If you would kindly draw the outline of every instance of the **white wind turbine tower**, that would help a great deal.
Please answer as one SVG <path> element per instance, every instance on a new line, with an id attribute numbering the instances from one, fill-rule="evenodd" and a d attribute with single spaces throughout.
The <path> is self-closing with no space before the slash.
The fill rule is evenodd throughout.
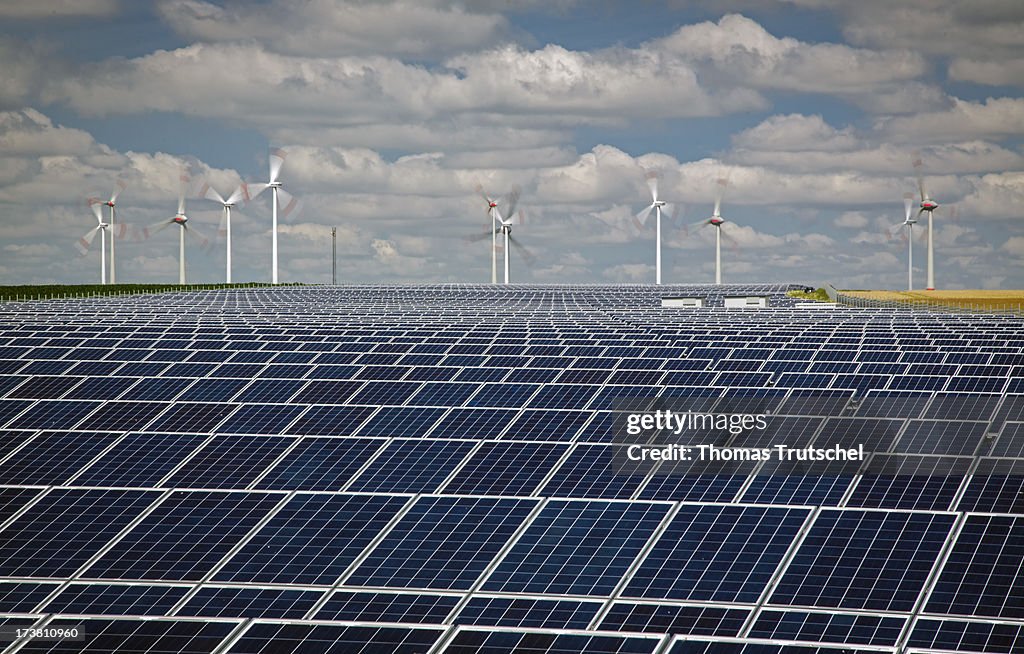
<path id="1" fill-rule="evenodd" d="M 226 283 L 232 284 L 232 244 L 231 221 L 231 209 L 242 199 L 248 197 L 247 187 L 244 183 L 238 186 L 234 192 L 226 199 L 222 196 L 205 181 L 198 193 L 198 196 L 221 204 L 223 208 L 221 232 L 225 235 L 226 243 Z"/>
<path id="2" fill-rule="evenodd" d="M 928 217 L 927 236 L 927 291 L 935 290 L 934 275 L 934 253 L 933 230 L 933 213 L 940 205 L 932 200 L 927 192 L 923 181 L 922 170 L 923 165 L 921 158 L 918 156 L 914 159 L 913 164 L 917 178 L 920 195 L 920 202 L 918 214 L 918 219 L 922 213 L 927 212 Z"/>
<path id="3" fill-rule="evenodd" d="M 97 226 L 90 230 L 87 234 L 80 238 L 76 244 L 76 247 L 81 253 L 83 257 L 87 254 L 97 233 L 101 234 L 101 260 L 100 264 L 101 270 L 101 284 L 106 285 L 107 281 L 106 254 L 106 234 L 110 224 L 103 222 L 101 206 L 107 203 L 97 198 L 88 198 L 87 203 L 97 220 Z"/>
<path id="4" fill-rule="evenodd" d="M 185 213 L 185 191 L 190 178 L 183 172 L 180 179 L 177 213 L 169 219 L 158 222 L 146 229 L 146 237 L 160 231 L 172 224 L 179 225 L 179 284 L 183 286 L 186 282 L 186 271 L 185 240 L 187 232 L 199 238 L 201 246 L 205 246 L 210 241 L 194 228 L 187 225 L 188 219 Z"/>
<path id="5" fill-rule="evenodd" d="M 667 207 L 667 203 L 658 199 L 658 182 L 659 176 L 657 172 L 649 170 L 646 174 L 646 178 L 652 197 L 652 203 L 636 215 L 635 219 L 639 228 L 644 227 L 652 211 L 654 211 L 656 216 L 656 233 L 655 238 L 656 242 L 655 252 L 656 284 L 661 284 L 662 276 L 661 233 L 661 223 L 662 209 Z"/>
<path id="6" fill-rule="evenodd" d="M 281 149 L 272 149 L 269 156 L 269 181 L 265 184 L 249 184 L 248 188 L 251 193 L 253 199 L 268 187 L 272 190 L 272 271 L 271 280 L 273 284 L 278 284 L 278 235 L 277 230 L 279 205 L 283 205 L 280 212 L 286 217 L 297 207 L 298 203 L 297 199 L 282 188 L 282 184 L 278 179 L 287 153 Z"/>

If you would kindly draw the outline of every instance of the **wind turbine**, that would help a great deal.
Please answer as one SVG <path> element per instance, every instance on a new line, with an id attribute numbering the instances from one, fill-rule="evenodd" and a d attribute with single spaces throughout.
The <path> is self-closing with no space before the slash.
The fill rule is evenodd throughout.
<path id="1" fill-rule="evenodd" d="M 656 284 L 661 284 L 662 274 L 661 235 L 661 223 L 662 209 L 666 207 L 667 203 L 658 199 L 658 173 L 654 171 L 648 171 L 645 176 L 652 196 L 652 203 L 637 214 L 634 219 L 639 229 L 645 226 L 650 215 L 653 210 L 656 216 L 655 256 L 656 270 Z"/>
<path id="2" fill-rule="evenodd" d="M 716 183 L 717 187 L 713 212 L 711 217 L 693 224 L 688 227 L 702 227 L 706 225 L 711 225 L 715 227 L 716 231 L 715 284 L 722 284 L 721 268 L 721 251 L 722 233 L 723 225 L 727 222 L 721 215 L 721 204 L 728 181 L 726 178 L 719 178 Z"/>
<path id="3" fill-rule="evenodd" d="M 101 205 L 107 204 L 98 198 L 88 198 L 87 203 L 97 220 L 97 226 L 90 230 L 87 234 L 80 238 L 76 244 L 76 247 L 84 257 L 87 254 L 97 233 L 101 234 L 101 284 L 106 285 L 107 281 L 106 254 L 106 233 L 110 224 L 103 222 Z"/>
<path id="4" fill-rule="evenodd" d="M 504 284 L 510 284 L 510 244 L 516 247 L 516 248 L 528 263 L 532 262 L 534 259 L 533 255 L 517 240 L 511 236 L 512 226 L 526 224 L 525 215 L 520 209 L 520 212 L 506 219 L 501 217 L 500 213 L 495 211 L 500 224 L 500 232 L 502 233 L 504 242 L 503 246 L 504 254 Z M 514 206 L 514 201 L 510 206 Z"/>
<path id="5" fill-rule="evenodd" d="M 184 285 L 186 281 L 185 239 L 187 232 L 199 238 L 201 246 L 205 247 L 210 241 L 195 228 L 187 225 L 188 219 L 185 213 L 185 190 L 190 178 L 183 172 L 180 178 L 177 213 L 169 219 L 158 222 L 146 229 L 146 236 L 150 235 L 150 229 L 155 228 L 153 234 L 157 233 L 173 223 L 179 226 L 179 285 Z"/>
<path id="6" fill-rule="evenodd" d="M 933 232 L 933 213 L 940 205 L 932 200 L 925 189 L 922 173 L 923 164 L 919 155 L 913 160 L 913 165 L 916 174 L 920 196 L 920 208 L 918 212 L 918 219 L 922 213 L 927 212 L 928 217 L 927 238 L 927 291 L 935 290 L 934 275 L 934 255 Z"/>
<path id="7" fill-rule="evenodd" d="M 221 223 L 222 227 L 219 231 L 225 235 L 226 243 L 226 283 L 232 284 L 232 252 L 231 229 L 231 209 L 243 198 L 248 198 L 247 186 L 243 183 L 239 185 L 233 193 L 225 200 L 208 182 L 204 182 L 197 196 L 222 204 L 223 210 Z"/>
<path id="8" fill-rule="evenodd" d="M 890 236 L 896 231 L 905 226 L 908 231 L 906 236 L 908 243 L 908 291 L 913 291 L 913 226 L 916 224 L 917 220 L 912 211 L 914 196 L 911 192 L 904 194 L 905 218 L 904 222 L 894 225 L 889 231 Z"/>
<path id="9" fill-rule="evenodd" d="M 497 235 L 504 231 L 502 226 L 503 222 L 499 209 L 499 200 L 490 197 L 484 190 L 482 186 L 478 184 L 475 188 L 487 204 L 487 212 L 489 220 L 490 230 L 481 236 L 471 237 L 470 241 L 481 240 L 490 234 L 492 240 L 491 257 L 491 284 L 497 284 Z M 518 200 L 520 192 L 518 188 L 514 188 L 504 199 L 507 206 L 506 213 L 511 217 L 514 213 L 515 205 Z M 506 284 L 508 275 L 506 271 Z"/>
<path id="10" fill-rule="evenodd" d="M 251 198 L 255 198 L 267 188 L 272 189 L 272 271 L 271 280 L 273 284 L 278 284 L 278 237 L 277 230 L 279 205 L 283 204 L 280 212 L 286 217 L 298 207 L 298 200 L 282 188 L 282 184 L 278 179 L 287 153 L 281 149 L 272 149 L 269 156 L 269 179 L 268 183 L 252 184 L 247 186 L 251 192 L 254 188 L 256 193 L 251 193 Z"/>
<path id="11" fill-rule="evenodd" d="M 109 207 L 109 228 L 111 232 L 110 253 L 110 284 L 116 284 L 116 272 L 115 243 L 118 236 L 124 236 L 126 232 L 124 225 L 118 226 L 116 223 L 116 213 L 115 209 L 117 199 L 120 193 L 127 187 L 127 183 L 122 180 L 117 180 L 115 188 L 111 194 L 109 200 L 99 203 Z"/>

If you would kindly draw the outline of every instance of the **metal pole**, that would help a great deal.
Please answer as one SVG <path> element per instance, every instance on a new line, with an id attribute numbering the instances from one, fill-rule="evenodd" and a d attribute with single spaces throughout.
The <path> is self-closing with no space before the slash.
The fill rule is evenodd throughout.
<path id="1" fill-rule="evenodd" d="M 232 265 L 231 252 L 232 248 L 231 239 L 231 210 L 230 206 L 225 206 L 226 218 L 226 284 L 232 284 L 232 277 L 231 273 Z"/>
<path id="2" fill-rule="evenodd" d="M 661 284 L 662 282 L 661 237 L 661 215 L 660 206 L 655 206 L 656 213 L 656 284 Z"/>
<path id="3" fill-rule="evenodd" d="M 278 187 L 274 185 L 272 196 L 272 284 L 278 284 L 278 241 L 277 237 L 278 209 Z"/>
<path id="4" fill-rule="evenodd" d="M 331 231 L 332 241 L 332 285 L 337 285 L 336 273 L 337 269 L 336 254 L 336 228 L 332 227 Z"/>
<path id="5" fill-rule="evenodd" d="M 116 237 L 115 214 L 115 209 L 112 202 L 110 205 L 110 234 L 111 238 L 110 247 L 110 284 L 112 285 L 116 284 L 115 244 Z"/>

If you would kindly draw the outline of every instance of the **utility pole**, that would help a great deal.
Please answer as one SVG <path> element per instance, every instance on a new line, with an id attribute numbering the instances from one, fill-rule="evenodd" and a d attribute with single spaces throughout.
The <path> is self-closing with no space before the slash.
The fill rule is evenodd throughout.
<path id="1" fill-rule="evenodd" d="M 336 277 L 337 266 L 336 255 L 336 227 L 331 227 L 332 243 L 332 285 L 336 285 L 337 282 Z"/>

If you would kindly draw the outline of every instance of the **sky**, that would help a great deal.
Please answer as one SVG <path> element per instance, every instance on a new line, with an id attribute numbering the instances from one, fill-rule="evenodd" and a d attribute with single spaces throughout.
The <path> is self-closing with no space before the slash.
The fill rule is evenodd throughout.
<path id="1" fill-rule="evenodd" d="M 512 229 L 533 260 L 512 249 L 510 265 L 514 283 L 653 283 L 655 221 L 638 230 L 631 217 L 651 202 L 645 176 L 658 175 L 660 198 L 672 203 L 663 218 L 663 282 L 708 283 L 714 280 L 714 227 L 702 226 L 723 187 L 723 282 L 832 283 L 840 288 L 906 288 L 908 245 L 903 227 L 905 193 L 919 193 L 913 161 L 918 158 L 926 190 L 940 205 L 934 216 L 936 288 L 1024 288 L 1024 4 L 1017 0 L 691 0 L 155 0 L 0 0 L 0 284 L 99 283 L 100 238 L 83 257 L 74 245 L 97 224 L 86 201 L 126 184 L 117 201 L 118 219 L 138 232 L 175 215 L 182 171 L 188 176 L 186 211 L 194 237 L 187 244 L 188 282 L 223 282 L 226 262 L 219 204 L 193 196 L 205 182 L 226 197 L 241 183 L 267 182 L 270 149 L 287 153 L 279 180 L 300 206 L 279 220 L 280 282 L 331 283 L 331 227 L 336 228 L 338 283 L 489 282 L 490 246 L 488 210 L 476 187 L 497 198 L 518 187 L 524 223 Z M 271 280 L 271 216 L 268 192 L 233 211 L 233 277 L 235 282 Z M 158 283 L 178 281 L 178 226 L 171 225 L 142 240 L 117 243 L 117 282 Z M 925 286 L 925 228 L 914 228 L 915 288 Z"/>

